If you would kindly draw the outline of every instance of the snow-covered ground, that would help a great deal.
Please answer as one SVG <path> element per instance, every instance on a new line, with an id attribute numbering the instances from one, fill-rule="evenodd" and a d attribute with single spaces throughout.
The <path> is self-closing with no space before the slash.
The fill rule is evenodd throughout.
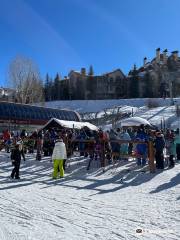
<path id="1" fill-rule="evenodd" d="M 134 161 L 118 163 L 115 167 L 110 166 L 104 174 L 95 161 L 92 165 L 92 168 L 88 174 L 86 170 L 87 160 L 77 157 L 72 159 L 67 171 L 64 179 L 55 180 L 51 180 L 52 164 L 47 158 L 40 162 L 35 160 L 34 156 L 28 156 L 26 162 L 22 162 L 21 169 L 21 181 L 11 180 L 8 178 L 12 168 L 8 154 L 0 151 L 0 240 L 55 240 L 59 239 L 68 240 L 84 240 L 88 239 L 95 240 L 117 240 L 121 239 L 132 240 L 136 239 L 169 240 L 180 240 L 180 164 L 176 164 L 175 168 L 166 170 L 152 174 L 147 171 L 145 173 L 136 168 Z M 136 229 L 142 229 L 142 233 L 136 233 Z"/>
<path id="2" fill-rule="evenodd" d="M 119 106 L 129 106 L 138 107 L 147 106 L 149 99 L 145 98 L 137 98 L 135 99 L 117 99 L 97 100 L 75 100 L 69 101 L 71 100 L 61 101 L 54 101 L 46 102 L 45 105 L 47 107 L 58 108 L 60 109 L 65 108 L 75 110 L 81 113 L 90 112 L 98 112 L 104 110 L 102 109 L 113 108 Z M 161 98 L 156 98 L 158 99 L 152 99 L 151 101 L 158 103 L 159 106 L 170 106 L 171 104 L 171 99 L 169 98 L 165 99 Z M 180 98 L 174 98 L 175 103 L 176 103 L 180 104 Z"/>

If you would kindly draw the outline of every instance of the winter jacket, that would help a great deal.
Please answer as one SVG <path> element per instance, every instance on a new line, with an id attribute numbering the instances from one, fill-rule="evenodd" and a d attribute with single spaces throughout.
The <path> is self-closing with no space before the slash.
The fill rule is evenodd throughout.
<path id="1" fill-rule="evenodd" d="M 79 140 L 86 140 L 87 138 L 87 137 L 84 131 L 81 131 L 77 137 L 76 139 Z M 85 148 L 85 143 L 84 142 L 80 142 L 79 145 L 79 150 L 83 152 Z"/>
<path id="2" fill-rule="evenodd" d="M 143 131 L 139 131 L 136 136 L 135 139 L 136 140 L 144 142 L 147 142 L 148 141 L 148 137 L 146 133 Z M 137 144 L 136 146 L 136 150 L 138 154 L 142 154 L 142 155 L 147 153 L 147 145 L 145 144 Z"/>
<path id="3" fill-rule="evenodd" d="M 174 143 L 176 144 L 180 144 L 180 134 L 176 134 L 175 136 L 175 140 Z"/>
<path id="4" fill-rule="evenodd" d="M 163 151 L 163 150 L 165 146 L 165 141 L 164 136 L 161 135 L 161 136 L 156 137 L 154 146 L 155 146 L 156 151 Z"/>
<path id="5" fill-rule="evenodd" d="M 52 160 L 60 160 L 67 159 L 67 155 L 66 148 L 65 144 L 62 142 L 57 142 L 56 144 L 55 142 L 55 147 L 54 147 L 52 156 Z"/>
<path id="6" fill-rule="evenodd" d="M 117 133 L 113 130 L 111 129 L 109 133 L 109 139 L 112 140 L 117 140 L 118 138 L 118 137 Z"/>
<path id="7" fill-rule="evenodd" d="M 11 136 L 9 131 L 5 131 L 3 134 L 3 139 L 5 143 L 7 141 L 10 140 Z"/>
<path id="8" fill-rule="evenodd" d="M 11 155 L 11 159 L 13 163 L 17 163 L 20 164 L 21 160 L 21 153 L 19 149 L 15 148 L 16 149 L 12 149 Z"/>
<path id="9" fill-rule="evenodd" d="M 131 139 L 128 133 L 129 132 L 124 132 L 122 133 L 121 133 L 119 137 L 120 139 L 121 140 L 130 141 Z M 121 152 L 127 154 L 128 152 L 128 148 L 129 144 L 127 143 L 122 143 L 121 146 Z"/>
<path id="10" fill-rule="evenodd" d="M 169 142 L 167 146 L 167 151 L 169 155 L 176 155 L 176 144 L 175 144 L 173 139 L 170 141 Z"/>
<path id="11" fill-rule="evenodd" d="M 174 135 L 173 134 L 169 134 L 166 138 L 165 142 L 166 146 L 166 151 L 167 149 L 166 153 L 170 155 L 176 155 L 176 145 L 174 141 Z"/>

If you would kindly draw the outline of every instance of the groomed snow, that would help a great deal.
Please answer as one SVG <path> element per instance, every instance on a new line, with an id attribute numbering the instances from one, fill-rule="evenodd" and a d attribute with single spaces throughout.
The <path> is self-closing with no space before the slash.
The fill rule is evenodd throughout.
<path id="1" fill-rule="evenodd" d="M 8 179 L 12 167 L 7 153 L 0 152 L 0 240 L 84 240 L 88 239 L 95 240 L 115 240 L 124 239 L 128 240 L 143 239 L 162 240 L 160 239 L 173 240 L 180 239 L 180 164 L 176 164 L 175 168 L 152 174 L 148 172 L 144 173 L 137 169 L 133 161 L 121 163 L 120 167 L 110 167 L 104 174 L 95 161 L 92 165 L 92 169 L 88 174 L 86 170 L 87 160 L 78 157 L 71 159 L 71 164 L 68 168 L 64 179 L 55 180 L 51 180 L 52 164 L 47 158 L 40 162 L 35 160 L 35 156 L 28 156 L 26 162 L 22 162 L 21 171 L 21 181 L 13 181 Z M 138 228 L 142 229 L 143 234 L 135 233 Z"/>
<path id="2" fill-rule="evenodd" d="M 98 112 L 108 108 L 114 108 L 118 106 L 125 106 L 140 107 L 148 105 L 149 99 L 145 98 L 137 98 L 135 99 L 117 99 L 97 100 L 71 100 L 73 101 L 68 100 L 64 100 L 45 102 L 45 106 L 47 107 L 58 108 L 60 109 L 65 108 L 75 110 L 81 113 L 90 112 Z M 171 99 L 169 98 L 165 99 L 161 98 L 156 98 L 158 99 L 152 99 L 152 102 L 156 102 L 160 106 L 170 106 L 171 104 Z M 180 104 L 180 98 L 174 98 L 175 103 Z"/>
<path id="3" fill-rule="evenodd" d="M 173 98 L 175 105 L 171 106 L 172 101 L 170 98 L 164 99 L 160 98 L 152 99 L 143 98 L 133 99 L 120 99 L 98 100 L 83 100 L 61 101 L 56 101 L 46 102 L 44 106 L 49 107 L 62 109 L 64 108 L 78 111 L 80 113 L 86 113 L 84 117 L 87 121 L 91 119 L 104 117 L 106 114 L 109 115 L 117 113 L 118 111 L 122 113 L 133 113 L 133 116 L 137 117 L 141 117 L 149 121 L 152 125 L 156 125 L 158 127 L 162 127 L 162 125 L 169 128 L 173 122 L 177 120 L 176 113 L 176 105 L 180 104 L 180 98 Z M 158 105 L 159 107 L 154 108 L 150 109 L 147 107 L 149 101 Z"/>

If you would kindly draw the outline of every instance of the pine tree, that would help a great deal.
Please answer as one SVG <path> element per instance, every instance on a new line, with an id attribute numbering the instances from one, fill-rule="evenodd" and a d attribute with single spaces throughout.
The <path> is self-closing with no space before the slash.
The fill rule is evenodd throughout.
<path id="1" fill-rule="evenodd" d="M 60 100 L 61 96 L 61 94 L 60 89 L 61 91 L 60 86 L 60 79 L 61 81 L 59 74 L 57 73 L 55 78 L 54 81 L 54 96 L 55 100 Z"/>
<path id="2" fill-rule="evenodd" d="M 49 76 L 47 72 L 44 86 L 44 89 L 45 101 L 49 101 Z"/>
<path id="3" fill-rule="evenodd" d="M 49 101 L 55 100 L 54 95 L 54 83 L 51 77 L 49 81 L 49 86 L 48 91 Z"/>
<path id="4" fill-rule="evenodd" d="M 91 64 L 89 70 L 88 74 L 89 76 L 93 76 L 94 74 L 93 66 Z"/>

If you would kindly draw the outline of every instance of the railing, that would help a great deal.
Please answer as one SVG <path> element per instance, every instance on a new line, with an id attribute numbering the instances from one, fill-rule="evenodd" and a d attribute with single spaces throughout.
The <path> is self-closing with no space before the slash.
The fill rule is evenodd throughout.
<path id="1" fill-rule="evenodd" d="M 101 140 L 99 143 L 101 147 L 100 157 L 100 161 L 101 167 L 105 168 L 107 166 L 106 151 L 106 144 L 113 143 L 117 143 L 121 144 L 125 143 L 130 144 L 128 143 L 137 144 L 142 144 L 147 145 L 148 152 L 148 156 L 149 162 L 148 160 L 149 167 L 149 171 L 152 173 L 156 172 L 155 171 L 155 166 L 154 159 L 155 161 L 153 142 L 151 141 L 145 142 L 141 141 L 137 141 L 119 140 L 113 140 L 109 141 Z M 82 152 L 86 153 L 87 152 L 90 154 L 94 152 L 94 149 L 96 142 L 95 140 L 74 140 L 70 142 L 70 140 L 66 145 L 69 152 L 73 153 L 74 149 L 74 144 L 78 144 L 78 148 L 82 142 L 83 143 L 85 144 L 84 150 L 83 148 Z M 127 157 L 125 158 L 131 157 L 136 158 L 140 157 L 144 157 L 144 155 L 137 155 L 132 154 L 122 155 L 120 151 L 119 156 L 120 157 Z M 81 150 L 80 148 L 77 150 Z M 111 154 L 112 156 L 112 153 Z"/>

